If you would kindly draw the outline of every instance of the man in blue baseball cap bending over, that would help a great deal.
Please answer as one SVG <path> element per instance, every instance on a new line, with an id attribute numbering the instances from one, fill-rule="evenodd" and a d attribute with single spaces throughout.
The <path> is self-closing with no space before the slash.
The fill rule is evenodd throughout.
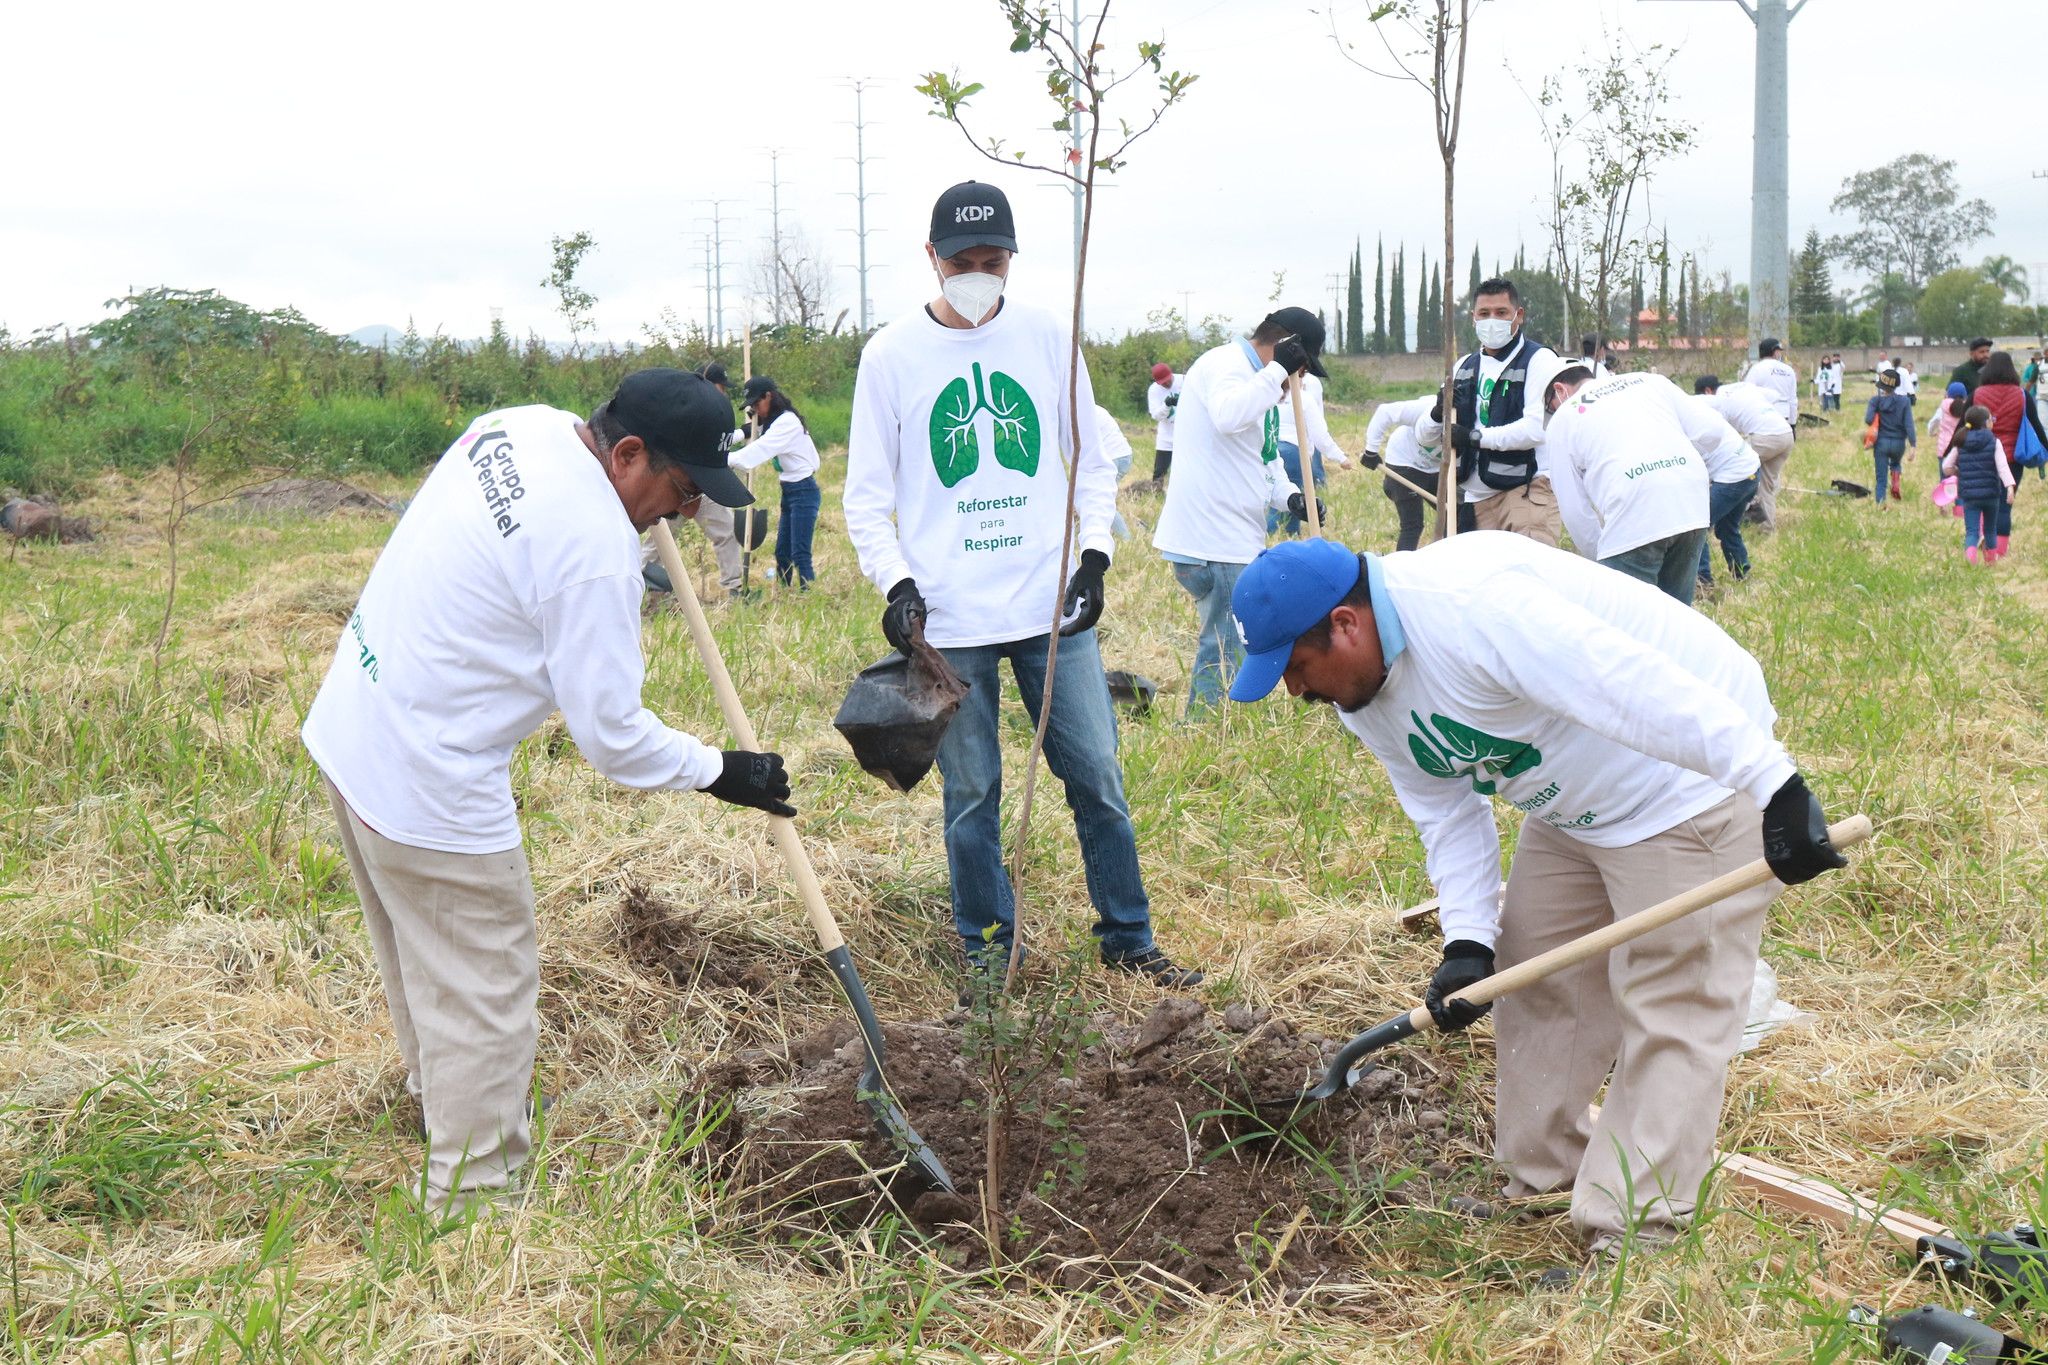
<path id="1" fill-rule="evenodd" d="M 1785 885 L 1844 864 L 1828 840 L 1824 813 L 1772 732 L 1775 716 L 1758 663 L 1712 622 L 1648 585 L 1512 533 L 1479 531 L 1380 558 L 1319 539 L 1267 549 L 1238 579 L 1232 604 L 1248 655 L 1230 690 L 1234 701 L 1257 701 L 1282 681 L 1305 702 L 1334 704 L 1342 724 L 1378 756 L 1422 838 L 1447 946 L 1425 998 L 1440 1028 L 1463 1029 L 1488 1010 L 1444 1003 L 1462 987 L 1764 856 Z M 1709 1166 L 1728 1063 L 1742 1036 L 1765 910 L 1780 888 L 1768 883 L 1499 1000 L 1496 1150 L 1512 1197 L 1571 1190 L 1571 1218 L 1600 1255 L 1626 1240 L 1668 1242 L 1690 1217 Z M 1525 813 L 1502 903 L 1499 842 L 1488 798 L 1498 795 Z M 1604 1081 L 1609 1091 L 1596 1121 L 1587 1110 Z"/>

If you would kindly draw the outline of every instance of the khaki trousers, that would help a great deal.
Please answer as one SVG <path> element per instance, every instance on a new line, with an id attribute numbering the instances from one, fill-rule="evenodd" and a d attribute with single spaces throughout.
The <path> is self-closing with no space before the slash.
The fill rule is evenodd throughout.
<path id="1" fill-rule="evenodd" d="M 1609 953 L 1499 999 L 1495 1010 L 1498 1065 L 1496 1104 L 1497 1158 L 1508 1174 L 1507 1195 L 1522 1196 L 1572 1189 L 1570 1219 L 1598 1247 L 1631 1233 L 1649 1242 L 1667 1241 L 1688 1221 L 1709 1168 L 1729 1063 L 1742 1039 L 1765 911 L 1781 887 L 1775 880 L 1700 911 Z M 1525 818 L 1506 890 L 1496 965 L 1504 969 L 1762 857 L 1761 814 L 1740 794 L 1666 831 L 1628 847 L 1608 849 L 1582 844 L 1533 817 Z M 1587 1111 L 1605 1081 L 1608 1093 L 1596 1122 Z"/>
<path id="2" fill-rule="evenodd" d="M 1561 519 L 1549 477 L 1539 474 L 1528 485 L 1498 493 L 1473 505 L 1478 529 L 1507 531 L 1523 535 L 1554 548 L 1559 546 L 1561 531 Z"/>
<path id="3" fill-rule="evenodd" d="M 712 547 L 718 567 L 720 587 L 729 593 L 744 586 L 742 548 L 735 533 L 735 512 L 707 498 L 702 499 L 692 518 Z M 645 540 L 642 547 L 642 565 L 654 562 L 658 556 L 651 540 Z M 672 533 L 680 541 L 680 517 L 667 519 Z"/>
<path id="4" fill-rule="evenodd" d="M 391 841 L 362 822 L 329 781 L 328 789 L 376 958 L 411 1095 L 420 1104 L 429 1136 L 425 1181 L 426 1204 L 439 1211 L 463 1195 L 506 1188 L 530 1149 L 528 1103 L 537 1042 L 538 965 L 533 890 L 523 849 L 477 855 L 423 849 Z"/>
<path id="5" fill-rule="evenodd" d="M 1761 512 L 1761 526 L 1768 531 L 1776 530 L 1776 508 L 1779 494 L 1784 482 L 1784 470 L 1794 443 L 1793 433 L 1753 437 L 1749 442 L 1760 458 L 1759 488 L 1755 501 Z"/>

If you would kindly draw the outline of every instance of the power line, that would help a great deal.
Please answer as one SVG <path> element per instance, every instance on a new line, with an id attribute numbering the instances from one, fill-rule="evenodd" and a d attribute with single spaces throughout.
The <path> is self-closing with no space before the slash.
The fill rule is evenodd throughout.
<path id="1" fill-rule="evenodd" d="M 855 96 L 854 124 L 856 151 L 852 159 L 856 168 L 856 189 L 851 196 L 856 199 L 857 226 L 859 297 L 859 328 L 864 333 L 872 330 L 873 322 L 869 284 L 868 235 L 866 204 L 870 196 L 865 184 L 865 166 L 870 158 L 865 151 L 864 89 L 872 82 L 871 78 L 856 78 L 849 82 Z"/>

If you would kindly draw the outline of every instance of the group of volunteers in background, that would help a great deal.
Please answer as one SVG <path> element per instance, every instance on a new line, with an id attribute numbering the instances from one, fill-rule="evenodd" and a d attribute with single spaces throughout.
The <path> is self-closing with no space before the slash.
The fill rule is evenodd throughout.
<path id="1" fill-rule="evenodd" d="M 1577 364 L 1528 337 L 1515 285 L 1486 281 L 1472 308 L 1479 348 L 1459 362 L 1448 399 L 1389 404 L 1373 417 L 1362 464 L 1386 468 L 1403 530 L 1394 554 L 1357 553 L 1329 538 L 1295 539 L 1323 466 L 1342 462 L 1321 404 L 1323 330 L 1311 312 L 1285 307 L 1153 386 L 1165 500 L 1152 542 L 1196 607 L 1190 711 L 1288 690 L 1335 715 L 1385 768 L 1439 893 L 1444 944 L 1426 999 L 1442 1028 L 1462 1029 L 1487 1012 L 1451 998 L 1486 975 L 1762 857 L 1778 878 L 1501 1002 L 1495 1151 L 1511 1195 L 1562 1194 L 1594 1257 L 1670 1241 L 1690 1220 L 1708 1174 L 1728 1064 L 1740 1039 L 1767 906 L 1779 890 L 1840 866 L 1820 804 L 1773 733 L 1776 716 L 1759 664 L 1690 603 L 1711 526 L 1741 575 L 1740 510 L 1791 450 L 1790 374 L 1769 341 L 1747 380 L 1685 395 L 1656 374 L 1602 375 L 1598 343 Z M 778 574 L 809 583 L 817 453 L 793 404 L 761 377 L 743 391 L 750 442 L 717 373 L 640 369 L 586 417 L 539 405 L 483 413 L 443 455 L 386 546 L 339 641 L 302 735 L 326 782 L 429 1149 L 417 1192 L 437 1215 L 488 1203 L 515 1185 L 529 1149 L 538 975 L 533 897 L 510 776 L 513 748 L 556 710 L 594 768 L 633 789 L 688 790 L 782 816 L 796 814 L 790 774 L 777 753 L 714 749 L 659 719 L 643 702 L 641 535 L 662 518 L 691 517 L 709 531 L 754 499 L 734 467 L 774 462 L 783 492 Z M 1065 319 L 1005 295 L 1020 244 L 1002 191 L 969 180 L 938 195 L 924 252 L 934 296 L 869 339 L 855 381 L 842 513 L 863 574 L 881 597 L 880 634 L 898 651 L 933 646 L 971 686 L 936 753 L 960 978 L 1000 969 L 1017 935 L 1000 822 L 1005 667 L 1034 721 L 1049 711 L 1045 755 L 1071 809 L 1102 967 L 1135 984 L 1185 991 L 1205 980 L 1156 942 L 1096 628 L 1110 606 L 1119 469 L 1083 362 L 1070 390 L 1073 339 Z M 1419 549 L 1422 509 L 1450 459 L 1464 533 Z M 1492 797 L 1523 812 L 1518 847 L 1503 884 Z"/>

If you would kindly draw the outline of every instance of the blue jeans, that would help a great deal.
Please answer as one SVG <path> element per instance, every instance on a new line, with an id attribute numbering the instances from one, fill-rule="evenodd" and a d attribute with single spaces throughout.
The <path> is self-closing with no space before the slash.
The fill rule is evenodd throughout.
<path id="1" fill-rule="evenodd" d="M 1298 447 L 1294 443 L 1278 442 L 1279 456 L 1290 482 L 1307 493 L 1309 489 L 1302 482 L 1301 465 Z M 1287 534 L 1291 537 L 1300 535 L 1305 522 L 1292 514 L 1268 508 L 1267 518 L 1269 534 L 1280 528 L 1284 518 Z M 1314 484 L 1321 488 L 1326 482 L 1323 460 L 1319 452 L 1313 458 Z"/>
<path id="2" fill-rule="evenodd" d="M 1243 656 L 1242 640 L 1231 612 L 1231 597 L 1237 580 L 1246 565 L 1213 561 L 1199 564 L 1171 563 L 1177 581 L 1195 600 L 1198 618 L 1198 644 L 1185 714 L 1191 716 L 1220 704 Z"/>
<path id="3" fill-rule="evenodd" d="M 1995 548 L 1999 511 L 2006 506 L 2002 500 L 1995 504 L 1966 503 L 1962 505 L 1964 525 L 1964 545 L 1966 550 L 1981 544 L 1989 548 Z"/>
<path id="4" fill-rule="evenodd" d="M 1006 658 L 1035 724 L 1044 699 L 1047 634 L 1015 641 L 939 651 L 971 687 L 939 746 L 937 760 L 943 783 L 943 819 L 955 928 L 970 951 L 980 950 L 993 926 L 993 943 L 1006 952 L 1014 936 L 1015 906 L 1001 848 L 1000 663 Z M 1093 629 L 1061 640 L 1044 753 L 1051 771 L 1063 784 L 1080 845 L 1087 888 L 1098 917 L 1093 930 L 1104 958 L 1119 959 L 1143 953 L 1153 946 L 1151 923 L 1120 767 L 1115 717 Z"/>
<path id="5" fill-rule="evenodd" d="M 1713 483 L 1710 488 L 1710 529 L 1721 545 L 1724 557 L 1732 575 L 1739 580 L 1748 575 L 1750 562 L 1741 527 L 1743 515 L 1759 486 L 1758 475 L 1752 475 L 1735 483 Z M 1712 582 L 1710 547 L 1704 541 L 1700 548 L 1697 577 L 1704 582 Z"/>
<path id="6" fill-rule="evenodd" d="M 1610 557 L 1604 557 L 1598 562 L 1660 589 L 1686 605 L 1692 605 L 1698 577 L 1697 563 L 1706 546 L 1710 529 L 1702 527 L 1657 540 Z"/>
<path id="7" fill-rule="evenodd" d="M 1907 443 L 1895 437 L 1879 437 L 1872 448 L 1875 476 L 1874 496 L 1877 504 L 1883 504 L 1886 500 L 1889 477 L 1901 470 L 1901 460 Z"/>
<path id="8" fill-rule="evenodd" d="M 806 586 L 815 579 L 812 561 L 812 544 L 821 506 L 821 492 L 815 477 L 781 483 L 781 513 L 777 530 L 775 552 L 778 580 L 788 584 L 794 577 Z"/>

